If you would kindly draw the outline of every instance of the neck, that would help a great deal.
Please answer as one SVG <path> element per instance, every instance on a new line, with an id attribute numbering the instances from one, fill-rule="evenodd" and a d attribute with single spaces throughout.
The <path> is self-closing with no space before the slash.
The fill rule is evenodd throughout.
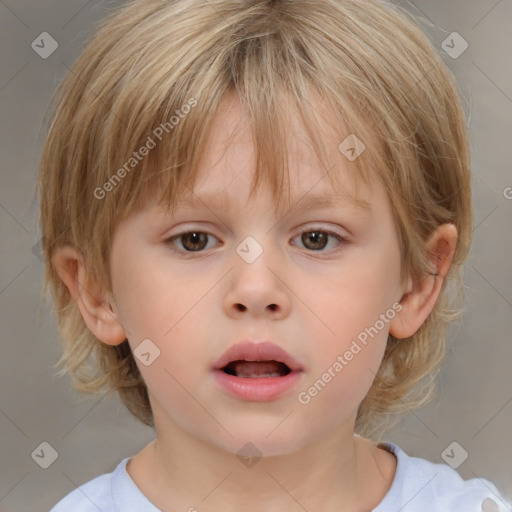
<path id="1" fill-rule="evenodd" d="M 381 501 L 391 484 L 394 471 L 390 473 L 389 459 L 369 441 L 352 434 L 353 430 L 333 430 L 327 435 L 291 453 L 244 460 L 245 463 L 236 455 L 197 438 L 173 424 L 171 429 L 167 423 L 165 429 L 157 428 L 157 439 L 131 460 L 127 469 L 135 482 L 148 499 L 164 512 L 175 510 L 232 511 L 257 512 L 292 511 L 320 511 L 355 512 L 372 510 Z"/>

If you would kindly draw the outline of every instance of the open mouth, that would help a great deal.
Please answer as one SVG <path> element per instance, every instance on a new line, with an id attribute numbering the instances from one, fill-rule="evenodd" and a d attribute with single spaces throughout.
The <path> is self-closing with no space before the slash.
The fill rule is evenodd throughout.
<path id="1" fill-rule="evenodd" d="M 296 387 L 303 376 L 304 370 L 302 364 L 291 355 L 278 345 L 270 341 L 261 341 L 257 343 L 249 341 L 243 341 L 230 346 L 212 367 L 214 379 L 224 393 L 239 400 L 255 402 L 271 402 L 279 399 Z"/>
<path id="2" fill-rule="evenodd" d="M 284 363 L 272 360 L 268 361 L 256 361 L 234 360 L 220 369 L 226 374 L 242 378 L 263 378 L 282 377 L 288 375 L 292 370 Z"/>

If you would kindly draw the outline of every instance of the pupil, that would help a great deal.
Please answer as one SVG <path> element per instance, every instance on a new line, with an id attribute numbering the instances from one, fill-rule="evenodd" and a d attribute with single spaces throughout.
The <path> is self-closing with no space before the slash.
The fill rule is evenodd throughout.
<path id="1" fill-rule="evenodd" d="M 188 249 L 194 251 L 199 249 L 202 247 L 197 247 L 197 245 L 202 246 L 201 242 L 202 242 L 204 243 L 205 233 L 191 232 L 184 236 L 184 240 L 187 241 L 191 240 L 193 242 L 190 244 L 184 243 L 184 246 Z"/>
<path id="2" fill-rule="evenodd" d="M 312 240 L 313 244 L 313 248 L 324 248 L 326 244 L 326 233 L 318 232 L 314 232 L 304 233 L 302 237 L 302 240 L 307 246 Z"/>

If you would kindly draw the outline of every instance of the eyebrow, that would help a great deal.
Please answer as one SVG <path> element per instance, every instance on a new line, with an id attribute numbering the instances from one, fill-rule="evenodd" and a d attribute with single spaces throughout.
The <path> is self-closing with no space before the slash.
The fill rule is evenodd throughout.
<path id="1" fill-rule="evenodd" d="M 329 207 L 342 206 L 345 202 L 352 208 L 369 213 L 372 211 L 371 205 L 369 202 L 362 199 L 357 199 L 354 197 L 346 194 L 326 192 L 322 194 L 307 194 L 301 198 L 297 199 L 294 203 L 296 205 L 291 208 L 296 208 L 300 207 L 305 209 L 323 207 Z"/>
<path id="2" fill-rule="evenodd" d="M 370 203 L 362 199 L 357 199 L 350 195 L 337 192 L 327 192 L 315 194 L 306 194 L 291 201 L 288 210 L 293 210 L 297 208 L 306 210 L 309 209 L 325 207 L 347 206 L 367 214 L 371 213 L 372 209 Z M 178 207 L 190 207 L 199 202 L 204 204 L 211 208 L 228 209 L 230 204 L 228 197 L 223 194 L 207 194 L 201 195 L 195 194 L 187 196 L 179 201 Z"/>

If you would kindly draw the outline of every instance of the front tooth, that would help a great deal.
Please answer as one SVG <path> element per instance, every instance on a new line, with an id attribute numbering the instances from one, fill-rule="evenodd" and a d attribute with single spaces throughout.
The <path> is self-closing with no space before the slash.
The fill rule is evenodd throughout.
<path id="1" fill-rule="evenodd" d="M 247 374 L 240 374 L 236 375 L 239 377 L 246 378 L 252 378 L 271 377 L 281 377 L 280 373 L 276 372 L 272 372 L 274 373 L 269 373 L 259 374 L 255 373 Z"/>

